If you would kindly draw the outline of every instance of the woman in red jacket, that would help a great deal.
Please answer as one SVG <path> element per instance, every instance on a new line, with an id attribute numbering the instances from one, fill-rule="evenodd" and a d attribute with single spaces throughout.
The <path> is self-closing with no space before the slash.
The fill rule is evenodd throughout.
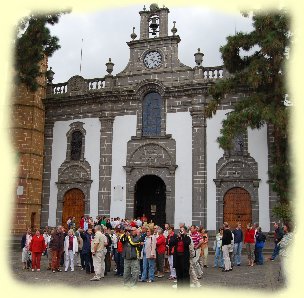
<path id="1" fill-rule="evenodd" d="M 253 266 L 254 262 L 254 257 L 255 239 L 255 230 L 250 222 L 247 226 L 247 228 L 244 239 L 244 243 L 246 246 L 247 253 L 248 259 L 248 266 Z"/>
<path id="2" fill-rule="evenodd" d="M 34 236 L 33 236 L 31 241 L 29 250 L 31 251 L 32 255 L 32 270 L 33 272 L 36 268 L 38 272 L 39 270 L 40 272 L 40 266 L 41 256 L 44 251 L 45 251 L 46 247 L 45 240 L 43 236 L 44 235 L 41 235 L 39 230 L 37 229 Z"/>
<path id="3" fill-rule="evenodd" d="M 156 259 L 157 271 L 156 276 L 160 278 L 164 277 L 164 260 L 166 248 L 166 239 L 164 235 L 163 234 L 163 230 L 162 228 L 158 228 L 158 236 L 156 240 L 156 246 L 157 254 Z"/>

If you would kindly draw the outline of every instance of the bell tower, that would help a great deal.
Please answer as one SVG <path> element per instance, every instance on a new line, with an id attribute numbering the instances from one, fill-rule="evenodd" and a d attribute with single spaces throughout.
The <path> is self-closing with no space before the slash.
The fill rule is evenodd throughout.
<path id="1" fill-rule="evenodd" d="M 164 37 L 168 36 L 168 17 L 169 9 L 165 7 L 161 8 L 159 8 L 157 4 L 152 4 L 150 5 L 150 9 L 149 11 L 144 7 L 143 11 L 140 11 L 139 13 L 141 17 L 140 26 L 140 39 L 147 39 L 153 37 Z"/>
<path id="2" fill-rule="evenodd" d="M 176 22 L 174 21 L 171 31 L 172 35 L 168 31 L 168 19 L 169 9 L 164 6 L 161 9 L 156 3 L 150 5 L 149 10 L 144 6 L 143 10 L 139 12 L 140 18 L 140 35 L 138 39 L 135 31 L 135 27 L 133 27 L 133 33 L 130 35 L 132 40 L 127 43 L 130 49 L 130 58 L 127 66 L 121 73 L 117 74 L 118 78 L 122 76 L 131 75 L 141 75 L 146 74 L 154 78 L 156 73 L 159 74 L 165 71 L 176 71 L 183 67 L 180 62 L 178 56 L 178 43 L 180 42 L 180 38 L 177 34 Z"/>

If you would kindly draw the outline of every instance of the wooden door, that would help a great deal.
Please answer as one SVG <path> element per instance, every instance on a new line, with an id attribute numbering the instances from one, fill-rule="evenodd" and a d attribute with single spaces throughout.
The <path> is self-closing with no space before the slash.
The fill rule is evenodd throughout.
<path id="1" fill-rule="evenodd" d="M 78 189 L 74 188 L 66 192 L 64 196 L 63 208 L 62 219 L 62 225 L 66 228 L 67 228 L 67 224 L 66 223 L 69 217 L 75 217 L 76 227 L 77 228 L 79 227 L 79 223 L 81 218 L 84 214 L 84 195 L 82 191 Z"/>
<path id="2" fill-rule="evenodd" d="M 240 222 L 242 226 L 243 233 L 245 233 L 246 228 L 247 224 L 252 222 L 252 210 L 250 194 L 246 190 L 242 188 L 237 187 L 231 189 L 227 191 L 224 197 L 224 222 L 228 222 L 232 230 L 235 228 L 238 222 Z"/>

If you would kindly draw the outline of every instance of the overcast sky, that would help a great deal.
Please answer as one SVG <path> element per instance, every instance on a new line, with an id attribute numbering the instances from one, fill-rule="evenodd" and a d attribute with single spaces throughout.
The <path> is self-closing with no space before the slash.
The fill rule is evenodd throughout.
<path id="1" fill-rule="evenodd" d="M 51 27 L 52 34 L 59 37 L 61 48 L 48 61 L 55 74 L 53 83 L 65 82 L 72 76 L 80 74 L 80 53 L 82 47 L 82 68 L 81 75 L 85 78 L 103 77 L 107 73 L 105 64 L 111 56 L 114 65 L 113 76 L 125 68 L 129 59 L 129 49 L 126 43 L 131 40 L 130 36 L 133 26 L 139 39 L 139 31 L 140 17 L 138 12 L 142 10 L 143 5 L 131 5 L 119 8 L 97 11 L 90 13 L 78 13 L 72 12 L 61 17 L 59 23 Z M 201 7 L 175 7 L 169 6 L 169 35 L 172 35 L 171 29 L 175 20 L 177 32 L 181 39 L 179 46 L 179 57 L 181 62 L 191 67 L 195 66 L 194 55 L 199 47 L 204 54 L 203 66 L 216 66 L 222 64 L 219 47 L 225 44 L 227 35 L 233 35 L 237 31 L 248 32 L 252 30 L 252 19 L 242 17 L 241 14 L 232 14 Z M 145 7 L 149 9 L 149 1 Z"/>

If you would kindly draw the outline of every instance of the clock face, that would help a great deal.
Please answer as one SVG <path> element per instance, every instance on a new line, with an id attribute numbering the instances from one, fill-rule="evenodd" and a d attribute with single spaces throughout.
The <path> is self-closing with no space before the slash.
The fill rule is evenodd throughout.
<path id="1" fill-rule="evenodd" d="M 162 61 L 162 57 L 160 53 L 157 51 L 149 51 L 144 57 L 144 61 L 143 59 L 144 64 L 146 67 L 151 69 L 156 68 L 161 65 Z"/>

